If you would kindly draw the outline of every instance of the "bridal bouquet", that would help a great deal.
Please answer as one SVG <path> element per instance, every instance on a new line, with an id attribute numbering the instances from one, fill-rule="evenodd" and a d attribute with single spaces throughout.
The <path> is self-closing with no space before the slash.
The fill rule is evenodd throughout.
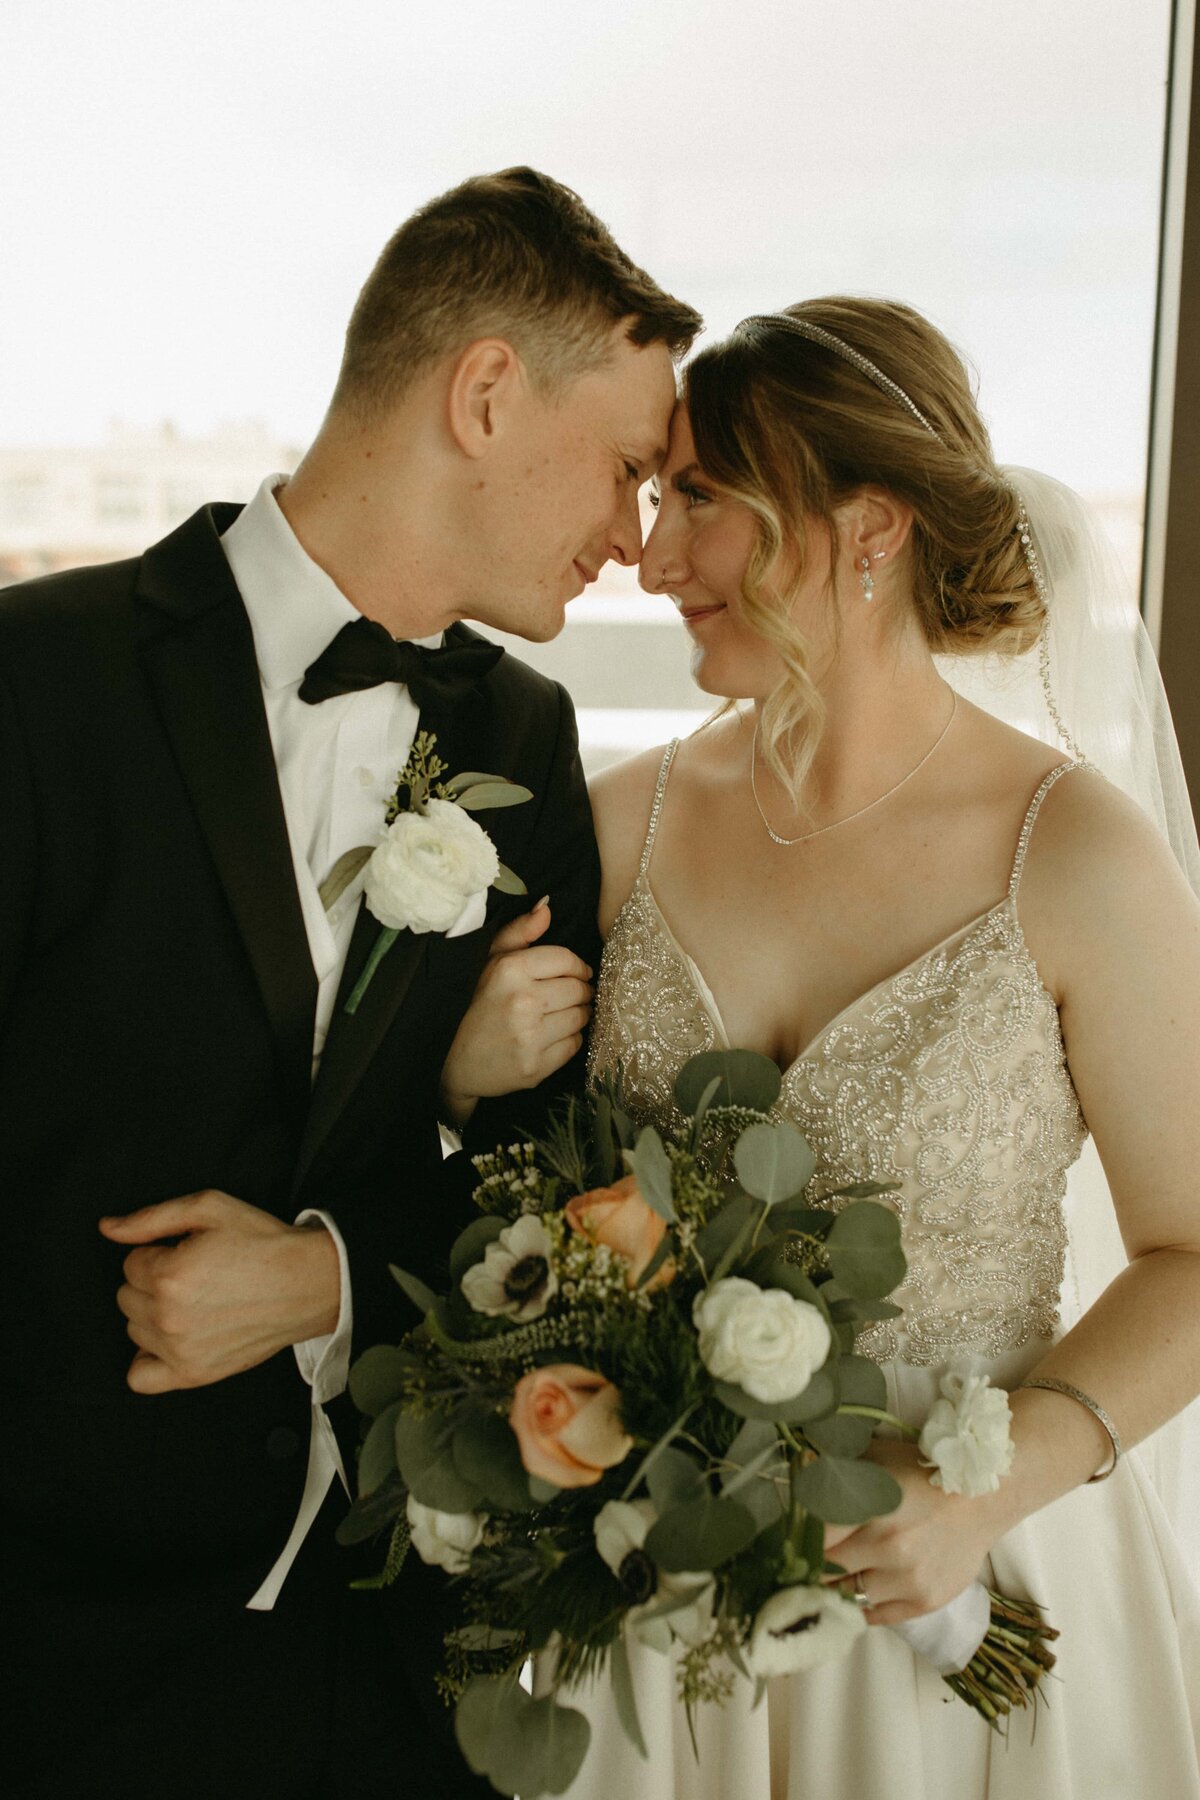
<path id="1" fill-rule="evenodd" d="M 800 1132 L 767 1116 L 781 1085 L 774 1063 L 745 1051 L 700 1054 L 680 1071 L 675 1095 L 687 1125 L 671 1139 L 633 1125 L 621 1105 L 619 1079 L 567 1111 L 543 1144 L 518 1144 L 476 1160 L 480 1214 L 452 1249 L 450 1294 L 437 1296 L 399 1268 L 392 1272 L 424 1316 L 400 1345 L 369 1349 L 351 1371 L 351 1396 L 371 1422 L 360 1451 L 359 1498 L 338 1534 L 347 1543 L 392 1530 L 382 1584 L 394 1578 L 409 1547 L 457 1579 L 464 1623 L 447 1637 L 443 1687 L 466 1761 L 504 1794 L 562 1794 L 586 1756 L 590 1725 L 561 1695 L 607 1668 L 623 1729 L 645 1755 L 627 1646 L 629 1637 L 674 1656 L 684 1705 L 727 1700 L 739 1678 L 760 1684 L 844 1654 L 865 1626 L 860 1605 L 826 1580 L 825 1524 L 858 1525 L 899 1505 L 898 1483 L 865 1454 L 877 1425 L 891 1424 L 882 1369 L 854 1348 L 860 1326 L 899 1314 L 888 1297 L 906 1273 L 897 1218 L 867 1181 L 805 1203 L 815 1159 Z M 947 1679 L 991 1721 L 1026 1700 L 1052 1659 L 1037 1612 L 974 1589 L 984 1604 L 969 1666 Z M 1002 1471 L 984 1383 L 964 1376 L 949 1391 L 927 1451 L 948 1486 L 974 1461 Z M 528 1658 L 546 1650 L 548 1692 L 532 1698 L 518 1680 Z"/>

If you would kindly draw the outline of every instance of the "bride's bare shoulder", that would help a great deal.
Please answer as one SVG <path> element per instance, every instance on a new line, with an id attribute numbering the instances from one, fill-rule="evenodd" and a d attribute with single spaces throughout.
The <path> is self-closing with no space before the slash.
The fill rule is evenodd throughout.
<path id="1" fill-rule="evenodd" d="M 1061 978 L 1047 983 L 1057 995 L 1068 985 L 1070 969 L 1104 969 L 1114 958 L 1179 954 L 1186 940 L 1195 941 L 1200 922 L 1200 909 L 1167 841 L 1141 807 L 1095 771 L 1083 765 L 1056 782 L 1045 796 L 1029 846 L 1021 882 L 1020 905 L 1027 936 L 1045 946 L 1050 969 Z"/>
<path id="2" fill-rule="evenodd" d="M 648 826 L 654 794 L 666 747 L 658 746 L 626 760 L 610 765 L 591 778 L 589 787 L 602 870 L 600 925 L 602 935 L 606 936 L 613 919 L 632 891 Z"/>

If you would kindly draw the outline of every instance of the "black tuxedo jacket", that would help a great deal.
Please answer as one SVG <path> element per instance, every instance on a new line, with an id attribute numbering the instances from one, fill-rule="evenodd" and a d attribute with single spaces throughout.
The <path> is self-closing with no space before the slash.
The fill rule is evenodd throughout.
<path id="1" fill-rule="evenodd" d="M 114 1301 L 124 1252 L 99 1236 L 98 1218 L 212 1186 L 289 1220 L 305 1205 L 331 1213 L 349 1248 L 354 1294 L 354 1350 L 396 1338 L 414 1320 L 386 1268 L 395 1259 L 436 1283 L 450 1242 L 469 1216 L 441 1163 L 435 1111 L 439 1071 L 498 924 L 529 902 L 492 893 L 486 927 L 459 939 L 401 933 L 352 1017 L 341 1006 L 379 927 L 361 910 L 316 1087 L 310 1076 L 315 991 L 248 620 L 218 539 L 238 509 L 204 509 L 138 560 L 47 577 L 0 593 L 0 1183 L 5 1225 L 2 1300 L 7 1362 L 0 1524 L 8 1571 L 8 1642 L 25 1682 L 10 1735 L 18 1770 L 50 1768 L 61 1743 L 93 1744 L 173 1669 L 239 1668 L 245 1634 L 330 1635 L 330 1598 L 356 1571 L 328 1539 L 337 1512 L 328 1507 L 272 1621 L 244 1615 L 244 1604 L 284 1543 L 303 1486 L 310 1403 L 290 1349 L 236 1378 L 192 1392 L 138 1397 L 124 1382 L 132 1350 Z M 553 902 L 552 934 L 596 964 L 597 856 L 569 701 L 556 685 L 507 656 L 444 718 L 423 717 L 451 771 L 480 768 L 523 782 L 535 799 L 486 816 L 502 860 Z M 506 1105 L 488 1103 L 472 1125 L 479 1146 L 512 1136 Z M 278 1790 L 259 1772 L 255 1794 L 307 1792 L 278 1770 Z M 516 1119 L 536 1118 L 549 1096 L 515 1096 Z M 247 1680 L 272 1680 L 250 1656 Z M 164 1800 L 192 1791 L 163 1779 Z M 327 1642 L 310 1652 L 325 1667 Z"/>

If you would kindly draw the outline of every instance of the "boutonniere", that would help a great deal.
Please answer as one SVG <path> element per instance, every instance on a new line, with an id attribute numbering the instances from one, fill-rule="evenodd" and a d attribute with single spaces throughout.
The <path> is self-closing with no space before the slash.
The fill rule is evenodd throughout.
<path id="1" fill-rule="evenodd" d="M 401 931 L 449 933 L 474 910 L 479 912 L 474 926 L 463 924 L 463 932 L 483 924 L 483 900 L 490 886 L 511 894 L 527 893 L 524 882 L 500 862 L 491 838 L 471 815 L 482 810 L 519 804 L 533 798 L 530 790 L 503 777 L 470 771 L 444 780 L 447 766 L 436 753 L 436 735 L 424 730 L 417 735 L 385 813 L 385 835 L 376 846 L 359 846 L 342 855 L 318 891 L 327 913 L 364 867 L 364 902 L 382 928 L 344 1010 L 353 1015 L 381 961 Z"/>

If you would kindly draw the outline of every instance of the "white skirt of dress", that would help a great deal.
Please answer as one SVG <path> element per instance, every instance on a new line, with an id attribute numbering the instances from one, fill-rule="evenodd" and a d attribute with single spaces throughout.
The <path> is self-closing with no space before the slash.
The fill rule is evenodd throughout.
<path id="1" fill-rule="evenodd" d="M 1004 1736 L 989 1729 L 897 1635 L 883 1627 L 869 1628 L 844 1661 L 772 1683 L 756 1712 L 743 1681 L 727 1706 L 697 1709 L 698 1762 L 675 1690 L 673 1661 L 631 1642 L 635 1694 L 650 1760 L 642 1760 L 625 1739 L 610 1699 L 607 1680 L 569 1697 L 592 1721 L 592 1744 L 570 1800 L 908 1800 L 1200 1800 L 1200 1602 L 1144 1465 L 1135 1450 L 1104 1483 L 1083 1485 L 1023 1522 L 995 1545 L 983 1579 L 1011 1596 L 1036 1600 L 1062 1634 L 1055 1646 L 1058 1661 L 1035 1711 L 1014 1715 Z M 906 1421 L 923 1421 L 936 1394 L 939 1371 L 896 1363 L 888 1367 L 891 1406 Z M 992 1365 L 993 1380 L 1010 1387 L 1045 1352 L 1043 1344 Z"/>

